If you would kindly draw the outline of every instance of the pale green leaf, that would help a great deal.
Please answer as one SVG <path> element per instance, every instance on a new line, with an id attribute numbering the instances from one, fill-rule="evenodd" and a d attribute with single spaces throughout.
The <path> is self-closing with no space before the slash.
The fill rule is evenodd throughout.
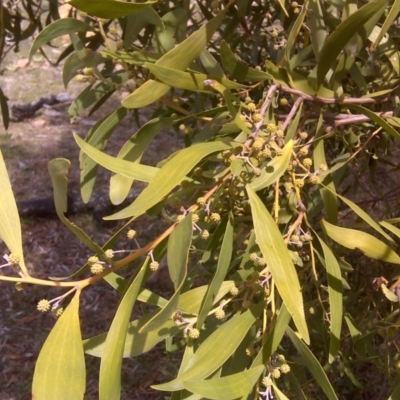
<path id="1" fill-rule="evenodd" d="M 70 33 L 80 32 L 84 32 L 93 31 L 93 27 L 86 23 L 77 19 L 73 18 L 64 18 L 55 21 L 44 28 L 39 34 L 34 41 L 30 50 L 29 57 L 30 59 L 38 49 L 52 40 L 63 35 L 66 35 Z"/>
<path id="2" fill-rule="evenodd" d="M 150 182 L 160 170 L 157 168 L 127 161 L 106 154 L 87 143 L 75 133 L 73 135 L 78 145 L 82 151 L 99 164 L 105 168 L 113 172 L 118 173 L 132 179 L 135 179 L 144 182 Z"/>
<path id="3" fill-rule="evenodd" d="M 288 327 L 286 331 L 290 339 L 297 350 L 300 354 L 302 358 L 303 363 L 308 369 L 314 377 L 317 382 L 329 400 L 339 400 L 323 368 L 309 348 L 308 348 L 291 328 Z"/>
<path id="4" fill-rule="evenodd" d="M 114 399 L 116 400 L 120 398 L 121 384 L 121 371 L 125 340 L 128 329 L 128 325 L 132 310 L 134 304 L 138 295 L 144 279 L 150 258 L 148 257 L 143 264 L 140 270 L 131 283 L 124 294 L 107 335 L 107 337 L 102 355 L 100 368 L 99 387 L 99 400 L 105 400 Z"/>
<path id="5" fill-rule="evenodd" d="M 322 222 L 329 237 L 342 246 L 351 249 L 357 249 L 363 252 L 367 256 L 376 259 L 396 264 L 400 264 L 400 257 L 387 245 L 373 236 L 361 231 L 357 230 L 339 227 L 331 224 L 324 220 Z"/>
<path id="6" fill-rule="evenodd" d="M 246 187 L 249 197 L 257 243 L 266 262 L 272 274 L 275 283 L 284 303 L 292 317 L 297 328 L 300 334 L 306 343 L 309 343 L 309 334 L 305 318 L 303 300 L 296 270 L 294 266 L 287 248 L 281 234 L 272 217 L 260 199 L 248 184 Z"/>
<path id="7" fill-rule="evenodd" d="M 139 11 L 143 8 L 158 2 L 156 0 L 148 0 L 144 2 L 139 3 L 135 3 L 126 1 L 112 0 L 67 0 L 68 3 L 79 10 L 95 16 L 100 18 L 109 19 L 124 17 Z"/>
<path id="8" fill-rule="evenodd" d="M 28 274 L 25 264 L 23 252 L 21 226 L 18 211 L 5 163 L 2 152 L 0 150 L 0 237 L 4 242 L 9 250 L 12 254 L 19 257 L 20 261 L 19 265 L 24 274 Z"/>
<path id="9" fill-rule="evenodd" d="M 134 216 L 139 216 L 155 205 L 173 190 L 185 178 L 186 174 L 192 170 L 202 159 L 210 154 L 220 151 L 231 149 L 230 145 L 220 141 L 194 145 L 179 152 L 171 159 L 166 162 L 152 180 L 149 185 L 145 188 L 131 205 L 111 216 L 105 217 L 107 220 L 127 218 Z M 126 161 L 118 160 L 118 162 L 127 163 Z M 130 164 L 136 167 L 136 164 L 130 163 Z M 113 171 L 122 173 L 123 171 Z"/>
<path id="10" fill-rule="evenodd" d="M 174 119 L 167 118 L 163 119 L 156 118 L 149 121 L 134 134 L 122 147 L 117 156 L 117 158 L 136 163 L 139 163 L 145 150 L 153 139 L 160 131 L 169 127 L 173 124 Z M 110 198 L 113 204 L 119 204 L 124 201 L 128 195 L 134 180 L 123 175 L 119 174 L 114 174 L 110 180 Z"/>
<path id="11" fill-rule="evenodd" d="M 222 283 L 228 271 L 231 261 L 233 250 L 233 221 L 229 217 L 226 227 L 218 259 L 217 267 L 213 278 L 211 282 L 203 303 L 202 308 L 199 314 L 198 319 L 196 323 L 197 328 L 200 330 L 212 306 L 214 298 L 220 289 Z"/>
<path id="12" fill-rule="evenodd" d="M 381 14 L 384 10 L 388 0 L 372 0 L 347 18 L 333 31 L 327 39 L 320 53 L 319 62 L 317 68 L 317 77 L 318 85 L 321 84 L 327 73 L 346 44 L 353 38 L 355 33 L 362 29 L 365 23 L 372 18 L 375 18 L 377 14 Z"/>
<path id="13" fill-rule="evenodd" d="M 196 57 L 198 57 L 222 21 L 228 8 L 226 8 L 215 17 L 196 31 L 185 40 L 173 49 L 161 57 L 155 64 L 169 68 L 184 71 Z M 170 86 L 164 84 L 150 79 L 122 101 L 122 105 L 127 108 L 138 108 L 143 107 L 157 100 L 169 90 Z"/>
<path id="14" fill-rule="evenodd" d="M 70 231 L 74 233 L 83 243 L 97 255 L 104 255 L 103 249 L 94 242 L 92 240 L 87 234 L 74 223 L 70 222 L 64 215 L 67 211 L 68 176 L 70 165 L 69 160 L 63 159 L 54 159 L 49 162 L 48 167 L 53 186 L 55 207 L 59 218 Z"/>
<path id="15" fill-rule="evenodd" d="M 180 293 L 187 277 L 187 265 L 190 247 L 192 240 L 192 234 L 193 228 L 192 215 L 190 212 L 176 227 L 169 238 L 167 254 L 168 266 L 169 272 L 175 288 L 175 292 L 170 299 L 167 305 L 163 308 L 145 325 L 141 328 L 140 332 L 143 333 L 148 332 L 152 330 L 157 329 L 170 319 L 172 315 L 177 309 L 179 301 Z"/>
<path id="16" fill-rule="evenodd" d="M 209 336 L 205 340 L 190 359 L 184 372 L 180 373 L 177 378 L 167 383 L 152 386 L 155 390 L 170 391 L 175 391 L 183 389 L 183 382 L 190 380 L 200 380 L 206 378 L 219 368 L 233 353 L 242 341 L 250 328 L 257 319 L 263 307 L 263 303 L 260 304 L 238 316 L 232 318 L 221 326 Z"/>
<path id="17" fill-rule="evenodd" d="M 318 61 L 319 59 L 319 54 L 325 43 L 326 39 L 328 35 L 326 29 L 325 21 L 323 11 L 321 5 L 320 0 L 310 0 L 309 5 L 309 9 L 307 15 L 307 25 L 310 29 L 311 41 L 315 56 Z"/>
<path id="18" fill-rule="evenodd" d="M 79 301 L 80 291 L 78 291 L 68 306 L 57 321 L 46 340 L 41 350 L 37 360 L 33 380 L 32 393 L 34 400 L 47 400 L 51 399 L 64 400 L 77 400 L 84 399 L 86 375 L 84 354 L 82 344 L 79 320 Z"/>
<path id="19" fill-rule="evenodd" d="M 183 386 L 188 390 L 193 393 L 200 395 L 205 398 L 219 400 L 232 400 L 250 393 L 253 389 L 257 381 L 265 367 L 263 366 L 252 368 L 242 372 L 220 378 L 209 379 L 207 380 L 189 380 L 183 382 Z"/>
<path id="20" fill-rule="evenodd" d="M 400 12 L 400 2 L 399 0 L 395 0 L 391 8 L 386 17 L 385 21 L 380 29 L 380 31 L 371 47 L 371 51 L 373 51 L 380 43 L 383 38 L 386 34 L 388 32 L 389 28 L 393 26 L 393 22 L 397 19 Z"/>
<path id="21" fill-rule="evenodd" d="M 266 168 L 262 170 L 260 176 L 256 177 L 250 184 L 250 186 L 254 191 L 258 191 L 265 188 L 270 185 L 277 181 L 286 171 L 290 162 L 293 148 L 294 144 L 293 140 L 289 140 L 286 144 L 282 150 L 282 155 L 274 157 L 269 163 Z"/>
<path id="22" fill-rule="evenodd" d="M 338 261 L 330 248 L 314 231 L 314 234 L 318 240 L 322 248 L 324 256 L 326 272 L 327 272 L 330 313 L 330 336 L 329 359 L 329 364 L 334 361 L 338 351 L 340 350 L 340 339 L 342 327 L 343 313 L 343 291 L 341 271 Z"/>
<path id="23" fill-rule="evenodd" d="M 243 87 L 244 85 L 235 82 L 223 77 L 221 78 L 217 78 L 203 74 L 194 72 L 185 72 L 155 64 L 145 63 L 145 65 L 158 80 L 172 87 L 185 90 L 210 92 L 210 87 L 203 83 L 208 79 L 214 79 L 222 84 L 228 89 L 238 89 Z"/>

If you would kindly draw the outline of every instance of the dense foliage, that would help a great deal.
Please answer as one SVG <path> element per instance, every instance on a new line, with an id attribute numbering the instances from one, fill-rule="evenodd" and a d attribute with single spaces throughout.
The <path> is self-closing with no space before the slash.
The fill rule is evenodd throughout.
<path id="1" fill-rule="evenodd" d="M 122 357 L 137 357 L 164 340 L 167 352 L 185 348 L 177 376 L 153 388 L 170 393 L 171 399 L 295 399 L 396 398 L 400 397 L 398 336 L 399 276 L 397 188 L 392 186 L 398 169 L 399 109 L 400 59 L 398 29 L 399 1 L 306 0 L 302 3 L 241 0 L 132 2 L 109 0 L 71 0 L 70 17 L 60 19 L 54 1 L 44 14 L 41 2 L 22 1 L 18 8 L 10 2 L 1 6 L 2 50 L 39 30 L 31 50 L 31 56 L 61 35 L 69 35 L 70 43 L 56 62 L 64 61 L 64 85 L 76 78 L 85 87 L 69 109 L 71 119 L 96 110 L 117 90 L 126 94 L 120 107 L 99 121 L 83 139 L 74 133 L 74 138 L 81 151 L 81 195 L 86 203 L 91 198 L 98 164 L 111 171 L 109 198 L 115 206 L 127 200 L 135 181 L 149 183 L 131 204 L 104 219 L 128 221 L 106 244 L 95 244 L 82 230 L 66 218 L 69 160 L 55 159 L 49 165 L 58 216 L 94 254 L 68 278 L 41 280 L 30 275 L 24 261 L 18 213 L 2 157 L 0 161 L 0 234 L 10 251 L 0 280 L 60 287 L 61 297 L 39 302 L 39 311 L 53 310 L 61 315 L 44 344 L 36 364 L 33 386 L 34 399 L 82 399 L 85 391 L 84 352 L 101 359 L 99 384 L 100 400 L 120 398 Z M 103 278 L 122 296 L 109 331 L 82 341 L 78 312 L 80 293 Z M 136 236 L 129 226 L 144 215 L 162 215 L 171 226 L 147 245 L 125 256 L 118 246 L 119 235 Z M 149 144 L 168 128 L 185 132 L 185 146 L 154 167 L 140 162 Z M 128 140 L 115 158 L 106 154 L 105 147 L 116 126 L 129 115 L 138 116 L 147 105 L 153 110 L 153 117 Z M 168 300 L 145 288 L 146 281 L 165 258 L 174 292 Z M 135 321 L 129 321 L 136 301 L 150 304 L 155 308 Z M 4 123 L 8 121 L 5 95 L 0 93 Z M 355 188 L 366 186 L 373 197 L 360 195 Z M 122 267 L 128 267 L 130 279 L 117 274 Z M 29 21 L 29 26 L 17 25 L 23 18 Z"/>

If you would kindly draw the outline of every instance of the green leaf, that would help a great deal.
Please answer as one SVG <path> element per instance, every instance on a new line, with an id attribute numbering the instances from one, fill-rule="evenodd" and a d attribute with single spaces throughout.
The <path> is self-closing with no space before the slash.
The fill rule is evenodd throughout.
<path id="1" fill-rule="evenodd" d="M 103 249 L 94 242 L 91 239 L 88 235 L 75 224 L 69 221 L 64 215 L 67 211 L 68 176 L 70 165 L 69 160 L 63 159 L 54 159 L 49 162 L 48 167 L 53 186 L 54 196 L 54 200 L 57 214 L 59 218 L 64 224 L 72 232 L 90 249 L 96 254 L 101 255 L 105 255 Z"/>
<path id="2" fill-rule="evenodd" d="M 117 213 L 104 218 L 108 220 L 127 218 L 134 216 L 139 216 L 155 205 L 173 190 L 185 178 L 186 174 L 192 170 L 203 158 L 213 153 L 225 150 L 230 149 L 230 145 L 220 141 L 194 145 L 179 152 L 171 159 L 166 162 L 144 190 L 140 194 L 135 201 L 131 205 Z M 117 162 L 126 163 L 122 159 Z"/>
<path id="3" fill-rule="evenodd" d="M 340 350 L 340 340 L 343 316 L 343 291 L 341 270 L 338 262 L 332 251 L 326 243 L 319 237 L 314 230 L 314 234 L 317 238 L 322 248 L 324 256 L 325 266 L 327 272 L 330 313 L 330 336 L 329 359 L 329 364 L 334 361 L 338 351 Z"/>
<path id="4" fill-rule="evenodd" d="M 143 332 L 143 327 L 158 313 L 158 309 L 130 323 L 128 329 L 125 341 L 123 357 L 134 357 L 150 350 L 158 343 L 167 337 L 176 335 L 182 328 L 177 327 L 175 323 L 172 319 L 168 319 L 156 329 L 147 332 Z M 201 286 L 184 293 L 180 295 L 177 308 L 189 314 L 196 315 L 198 314 L 203 300 L 209 286 Z M 84 347 L 86 353 L 96 357 L 102 357 L 105 341 L 107 336 L 106 332 L 83 341 Z M 138 295 L 137 300 L 141 301 L 161 307 L 165 307 L 168 301 L 142 288 Z M 222 299 L 235 285 L 233 281 L 227 281 L 222 284 L 220 289 L 213 301 L 214 305 Z"/>
<path id="5" fill-rule="evenodd" d="M 293 140 L 289 140 L 286 144 L 282 150 L 282 156 L 277 156 L 273 159 L 269 163 L 266 168 L 262 170 L 260 175 L 251 181 L 250 185 L 251 189 L 258 191 L 265 188 L 270 185 L 277 181 L 286 171 L 290 162 L 293 148 L 294 144 Z"/>
<path id="6" fill-rule="evenodd" d="M 228 220 L 219 255 L 217 268 L 206 295 L 200 312 L 196 324 L 197 328 L 200 330 L 212 306 L 214 298 L 218 292 L 223 281 L 228 271 L 231 261 L 233 250 L 233 222 L 231 216 Z"/>
<path id="7" fill-rule="evenodd" d="M 303 363 L 308 369 L 314 377 L 325 394 L 329 400 L 338 400 L 334 390 L 323 368 L 309 348 L 307 347 L 291 328 L 288 327 L 286 331 L 290 339 L 303 359 Z"/>
<path id="8" fill-rule="evenodd" d="M 187 276 L 187 266 L 189 251 L 192 240 L 192 234 L 193 228 L 192 215 L 190 212 L 176 227 L 169 238 L 167 254 L 168 266 L 169 272 L 175 288 L 175 291 L 173 295 L 166 306 L 159 311 L 146 325 L 142 327 L 140 332 L 148 332 L 152 330 L 157 329 L 170 319 L 172 315 L 177 309 L 179 302 L 179 297 Z"/>
<path id="9" fill-rule="evenodd" d="M 187 367 L 184 372 L 180 373 L 177 378 L 167 383 L 152 386 L 155 390 L 170 391 L 176 391 L 184 388 L 183 382 L 190 380 L 200 380 L 209 376 L 219 368 L 232 355 L 244 338 L 250 328 L 257 319 L 264 305 L 265 304 L 261 303 L 240 315 L 232 318 L 221 326 L 209 336 L 204 341 L 199 347 L 189 361 Z"/>
<path id="10" fill-rule="evenodd" d="M 8 99 L 5 95 L 0 86 L 0 105 L 3 123 L 4 128 L 7 130 L 9 126 L 9 121 L 10 121 L 8 105 Z"/>
<path id="11" fill-rule="evenodd" d="M 110 136 L 116 127 L 121 121 L 121 120 L 127 116 L 128 112 L 126 108 L 121 107 L 102 119 L 93 127 L 89 131 L 85 141 L 90 145 L 99 150 L 103 150 Z M 82 151 L 80 152 L 80 167 L 81 171 L 80 178 L 80 184 L 82 200 L 86 203 L 89 201 L 92 194 L 96 178 L 96 175 L 98 167 L 98 163 L 97 163 Z"/>
<path id="12" fill-rule="evenodd" d="M 66 309 L 57 321 L 46 340 L 41 350 L 36 363 L 33 380 L 32 395 L 35 400 L 43 400 L 54 399 L 61 400 L 84 399 L 86 375 L 84 354 L 82 344 L 79 320 L 79 301 L 80 291 L 78 291 Z"/>
<path id="13" fill-rule="evenodd" d="M 68 3 L 79 10 L 98 17 L 100 18 L 109 19 L 124 17 L 139 11 L 144 8 L 152 4 L 157 3 L 157 0 L 148 0 L 142 3 L 133 3 L 125 1 L 113 0 L 67 0 Z"/>
<path id="14" fill-rule="evenodd" d="M 376 259 L 396 264 L 400 264 L 400 257 L 391 248 L 381 241 L 374 237 L 364 232 L 358 230 L 343 228 L 333 225 L 324 220 L 322 220 L 323 226 L 326 231 L 328 236 L 336 242 L 344 247 L 351 249 L 359 249 L 367 256 Z"/>
<path id="15" fill-rule="evenodd" d="M 365 115 L 373 121 L 383 128 L 384 132 L 385 131 L 393 137 L 398 140 L 400 139 L 400 134 L 390 125 L 382 118 L 378 115 L 370 110 L 366 108 L 356 104 L 349 104 L 345 106 L 347 106 L 352 109 L 356 110 L 356 111 Z"/>
<path id="16" fill-rule="evenodd" d="M 309 5 L 309 9 L 307 15 L 307 25 L 310 29 L 311 41 L 315 56 L 318 61 L 319 59 L 319 54 L 325 43 L 326 39 L 328 35 L 326 29 L 325 21 L 323 12 L 320 0 L 310 0 Z"/>
<path id="17" fill-rule="evenodd" d="M 284 303 L 292 317 L 297 328 L 301 336 L 306 343 L 309 343 L 309 334 L 305 318 L 303 300 L 297 273 L 281 234 L 272 217 L 260 199 L 251 187 L 247 184 L 246 189 L 249 197 L 257 243 L 269 268 L 280 295 Z"/>
<path id="18" fill-rule="evenodd" d="M 117 156 L 118 158 L 139 164 L 143 154 L 147 147 L 153 139 L 160 131 L 169 127 L 174 123 L 174 119 L 167 118 L 163 119 L 156 118 L 149 121 L 132 136 L 122 147 Z M 119 204 L 123 202 L 128 195 L 134 180 L 120 174 L 114 174 L 110 180 L 110 198 L 113 204 Z"/>
<path id="19" fill-rule="evenodd" d="M 372 51 L 379 45 L 381 41 L 388 31 L 390 27 L 392 27 L 393 23 L 398 16 L 400 12 L 400 2 L 399 0 L 395 0 L 391 8 L 386 17 L 385 21 L 380 29 L 380 31 L 373 44 L 371 47 L 371 51 Z"/>
<path id="20" fill-rule="evenodd" d="M 160 170 L 157 168 L 127 161 L 108 155 L 104 153 L 87 143 L 75 133 L 73 135 L 78 145 L 82 151 L 99 164 L 110 171 L 121 174 L 129 178 L 138 180 L 144 182 L 150 182 Z"/>
<path id="21" fill-rule="evenodd" d="M 213 79 L 219 82 L 228 89 L 237 89 L 242 88 L 245 86 L 223 77 L 222 78 L 218 78 L 195 72 L 185 72 L 150 63 L 145 63 L 145 67 L 149 69 L 152 74 L 160 81 L 172 87 L 185 90 L 210 92 L 210 87 L 203 83 L 208 79 Z"/>
<path id="22" fill-rule="evenodd" d="M 227 7 L 215 17 L 196 31 L 185 40 L 173 49 L 161 57 L 155 64 L 173 69 L 181 70 L 185 70 L 195 58 L 199 56 L 202 50 L 203 50 L 222 21 L 228 8 Z M 127 108 L 140 108 L 152 103 L 157 100 L 169 90 L 170 86 L 164 84 L 150 79 L 122 101 L 122 105 Z"/>
<path id="23" fill-rule="evenodd" d="M 135 303 L 144 279 L 150 258 L 148 257 L 144 262 L 140 270 L 134 278 L 124 294 L 107 335 L 107 337 L 102 355 L 100 368 L 99 387 L 99 400 L 105 400 L 114 399 L 116 400 L 120 398 L 121 384 L 121 371 L 125 340 L 128 329 L 128 325 L 134 303 Z"/>
<path id="24" fill-rule="evenodd" d="M 368 20 L 383 12 L 388 0 L 372 0 L 347 18 L 335 29 L 327 39 L 320 53 L 319 60 L 317 67 L 317 78 L 318 86 L 320 86 L 330 68 L 331 68 L 337 57 L 346 45 L 353 37 L 355 33 L 362 29 L 364 24 L 368 22 Z"/>
<path id="25" fill-rule="evenodd" d="M 251 393 L 258 379 L 265 368 L 263 365 L 238 373 L 220 378 L 216 378 L 207 380 L 192 380 L 184 381 L 183 385 L 186 389 L 207 399 L 224 400 L 233 400 Z"/>
<path id="26" fill-rule="evenodd" d="M 44 28 L 39 34 L 34 41 L 30 50 L 29 56 L 30 60 L 32 57 L 39 48 L 48 43 L 52 40 L 63 35 L 65 35 L 76 32 L 83 32 L 94 31 L 93 27 L 86 23 L 77 19 L 73 18 L 64 18 L 55 21 L 49 25 Z"/>
<path id="27" fill-rule="evenodd" d="M 18 256 L 20 260 L 19 264 L 21 269 L 25 275 L 29 275 L 25 265 L 23 252 L 22 239 L 21 226 L 17 207 L 3 156 L 0 150 L 0 236 L 9 250 L 13 255 Z"/>
<path id="28" fill-rule="evenodd" d="M 394 240 L 381 228 L 377 222 L 372 219 L 369 215 L 356 204 L 350 200 L 342 196 L 335 192 L 336 193 L 332 193 L 339 198 L 347 205 L 362 219 L 369 225 L 388 240 L 389 241 L 393 243 L 394 243 Z M 324 187 L 328 190 L 330 191 L 332 190 L 328 187 Z"/>
<path id="29" fill-rule="evenodd" d="M 388 400 L 395 400 L 400 398 L 400 384 L 398 384 L 392 393 L 389 397 Z"/>
<path id="30" fill-rule="evenodd" d="M 400 237 L 400 229 L 395 226 L 391 224 L 387 221 L 379 221 L 380 225 L 381 225 L 392 233 L 396 235 L 399 239 Z"/>

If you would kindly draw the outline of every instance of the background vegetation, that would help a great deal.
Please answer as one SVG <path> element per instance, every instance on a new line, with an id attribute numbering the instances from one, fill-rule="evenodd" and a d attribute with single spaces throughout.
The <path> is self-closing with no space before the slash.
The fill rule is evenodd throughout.
<path id="1" fill-rule="evenodd" d="M 110 234 L 96 241 L 66 217 L 69 161 L 58 158 L 49 163 L 57 214 L 66 227 L 90 250 L 92 256 L 62 277 L 42 279 L 27 261 L 33 255 L 23 253 L 19 217 L 2 156 L 0 162 L 0 234 L 8 250 L 0 279 L 20 285 L 29 284 L 58 288 L 56 298 L 44 295 L 37 309 L 52 312 L 59 317 L 37 358 L 32 389 L 35 399 L 83 399 L 86 386 L 84 353 L 100 359 L 99 399 L 120 399 L 122 358 L 137 357 L 163 341 L 168 354 L 178 354 L 181 360 L 172 376 L 156 379 L 152 387 L 175 399 L 337 398 L 396 399 L 400 392 L 398 384 L 399 237 L 397 196 L 398 144 L 398 86 L 400 70 L 397 21 L 400 1 L 373 0 L 367 3 L 311 0 L 305 2 L 185 1 L 129 3 L 111 0 L 101 2 L 72 0 L 68 18 L 59 18 L 57 2 L 9 2 L 1 5 L 2 55 L 39 31 L 30 52 L 31 58 L 39 50 L 53 63 L 63 62 L 63 81 L 66 86 L 74 79 L 84 86 L 67 111 L 73 120 L 100 110 L 115 91 L 123 94 L 122 103 L 97 122 L 83 137 L 72 135 L 80 150 L 80 191 L 84 203 L 91 199 L 99 165 L 112 172 L 108 191 L 111 204 L 122 205 L 104 219 L 125 221 Z M 82 337 L 79 315 L 80 298 L 102 281 L 122 296 L 108 331 Z M 143 163 L 142 157 L 169 128 L 183 135 L 184 150 L 173 148 L 161 162 Z M 121 147 L 116 157 L 106 154 L 105 147 L 117 126 L 133 115 L 137 120 L 144 111 L 148 119 Z M 144 230 L 161 216 L 166 226 L 132 252 L 133 224 Z M 170 294 L 149 289 L 147 282 L 160 266 L 166 269 L 173 289 Z M 47 57 L 48 45 L 65 34 L 70 42 L 55 61 Z M 6 93 L 0 93 L 4 126 L 9 124 Z M 131 317 L 135 303 L 143 306 Z"/>

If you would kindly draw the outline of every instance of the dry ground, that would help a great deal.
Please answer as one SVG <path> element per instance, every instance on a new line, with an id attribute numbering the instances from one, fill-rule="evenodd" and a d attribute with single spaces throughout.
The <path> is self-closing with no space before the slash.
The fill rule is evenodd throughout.
<path id="1" fill-rule="evenodd" d="M 31 120 L 11 123 L 7 133 L 0 125 L 0 148 L 4 155 L 15 195 L 17 200 L 33 200 L 51 196 L 52 188 L 46 165 L 52 158 L 63 157 L 71 160 L 70 183 L 72 193 L 79 193 L 79 176 L 78 149 L 72 138 L 72 130 L 83 136 L 94 122 L 117 107 L 120 99 L 114 95 L 100 111 L 93 116 L 81 119 L 71 126 L 67 112 L 68 105 L 58 106 L 59 115 L 43 110 Z M 37 302 L 43 298 L 52 298 L 61 294 L 58 290 L 32 286 L 19 293 L 12 284 L 0 281 L 0 400 L 23 400 L 31 398 L 30 389 L 36 357 L 45 339 L 56 320 L 51 314 L 42 314 L 36 311 Z M 29 218 L 22 220 L 23 239 L 26 259 L 34 276 L 44 278 L 48 276 L 67 276 L 82 265 L 90 253 L 58 219 Z M 28 103 L 40 97 L 63 92 L 61 69 L 52 67 L 39 55 L 27 66 L 26 47 L 21 53 L 11 54 L 2 65 L 1 86 L 12 103 Z M 141 357 L 123 360 L 123 399 L 159 399 L 164 397 L 148 387 L 152 384 L 166 379 L 166 374 L 173 372 L 173 366 L 160 348 Z M 104 282 L 84 291 L 82 299 L 81 315 L 83 336 L 88 337 L 108 329 L 120 298 L 118 294 Z M 80 226 L 101 245 L 114 233 L 115 226 L 96 221 L 90 213 L 72 216 L 73 221 Z M 181 138 L 174 132 L 162 132 L 144 162 L 152 164 L 169 154 L 172 147 L 177 148 L 183 144 Z M 125 141 L 135 132 L 136 126 L 133 118 L 126 118 L 115 133 L 108 147 L 109 151 L 115 154 Z M 98 399 L 97 388 L 99 360 L 92 357 L 87 357 L 88 373 L 88 387 L 85 399 Z M 139 233 L 139 241 L 141 245 L 158 234 L 163 227 L 159 220 L 148 220 L 145 227 L 133 226 Z M 94 201 L 107 202 L 107 185 L 109 174 L 101 169 Z M 76 94 L 84 88 L 75 82 L 67 90 L 72 94 Z M 0 241 L 0 250 L 3 255 L 6 249 Z M 163 292 L 163 285 L 156 285 L 156 290 Z M 149 117 L 151 111 L 146 111 L 143 120 Z M 54 49 L 52 56 L 56 57 L 59 50 Z M 133 246 L 122 242 L 121 246 Z"/>

